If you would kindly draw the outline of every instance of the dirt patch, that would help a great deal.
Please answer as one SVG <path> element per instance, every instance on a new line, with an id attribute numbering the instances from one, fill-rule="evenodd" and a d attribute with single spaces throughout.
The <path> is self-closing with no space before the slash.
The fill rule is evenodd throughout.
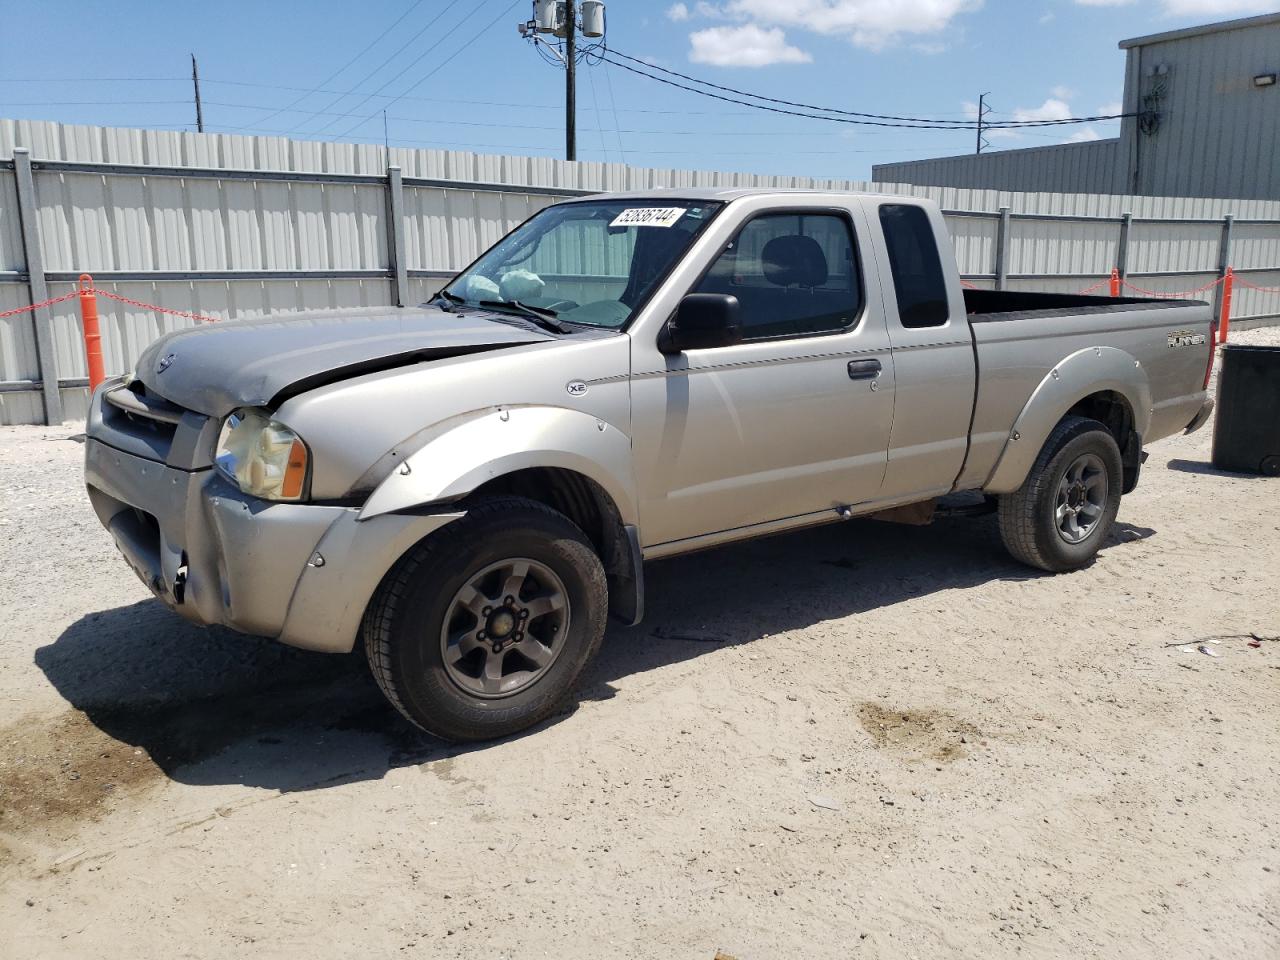
<path id="1" fill-rule="evenodd" d="M 162 771 L 143 750 L 108 736 L 79 711 L 72 711 L 50 720 L 31 718 L 0 730 L 0 831 L 13 834 L 34 832 L 65 822 L 99 819 L 109 802 L 125 794 L 135 793 L 165 776 Z"/>
<path id="2" fill-rule="evenodd" d="M 975 726 L 939 711 L 917 711 L 897 710 L 869 701 L 858 708 L 859 721 L 878 747 L 899 754 L 908 759 L 929 759 L 937 761 L 951 761 L 967 755 L 972 745 L 978 742 L 982 734 Z"/>

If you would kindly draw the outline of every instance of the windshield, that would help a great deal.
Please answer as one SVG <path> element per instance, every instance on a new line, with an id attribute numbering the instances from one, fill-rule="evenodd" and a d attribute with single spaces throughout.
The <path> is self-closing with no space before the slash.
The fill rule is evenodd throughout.
<path id="1" fill-rule="evenodd" d="M 616 329 L 624 326 L 658 280 L 667 273 L 722 204 L 716 203 L 645 199 L 564 203 L 546 208 L 505 237 L 445 288 L 445 294 L 456 304 L 526 307 L 571 323 Z"/>

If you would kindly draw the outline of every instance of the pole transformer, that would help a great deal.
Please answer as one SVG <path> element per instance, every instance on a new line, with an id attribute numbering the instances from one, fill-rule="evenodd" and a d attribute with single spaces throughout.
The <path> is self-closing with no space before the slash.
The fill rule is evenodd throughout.
<path id="1" fill-rule="evenodd" d="M 533 0 L 533 18 L 516 24 L 520 36 L 530 42 L 546 61 L 563 66 L 566 78 L 565 97 L 565 155 L 567 160 L 576 161 L 576 80 L 577 62 L 580 57 L 590 66 L 603 60 L 605 28 L 605 3 L 601 0 Z"/>

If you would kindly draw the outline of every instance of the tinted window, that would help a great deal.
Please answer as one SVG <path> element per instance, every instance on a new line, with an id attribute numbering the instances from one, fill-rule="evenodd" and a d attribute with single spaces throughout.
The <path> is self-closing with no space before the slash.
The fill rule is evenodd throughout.
<path id="1" fill-rule="evenodd" d="M 880 206 L 879 215 L 886 242 L 900 319 L 904 327 L 913 328 L 939 326 L 946 323 L 949 315 L 946 288 L 935 237 L 924 208 L 910 205 L 891 204 Z"/>
<path id="2" fill-rule="evenodd" d="M 860 305 L 860 288 L 854 257 L 854 240 L 847 220 L 835 214 L 785 214 L 762 215 L 748 222 L 713 264 L 694 292 L 732 294 L 740 301 L 744 340 L 812 334 L 843 330 L 855 322 Z"/>

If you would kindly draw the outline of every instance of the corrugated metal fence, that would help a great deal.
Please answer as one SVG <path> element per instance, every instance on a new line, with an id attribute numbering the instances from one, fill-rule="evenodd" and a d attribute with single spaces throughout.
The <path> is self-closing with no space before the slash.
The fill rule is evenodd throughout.
<path id="1" fill-rule="evenodd" d="M 513 226 L 556 199 L 605 190 L 692 186 L 792 187 L 889 192 L 933 198 L 945 209 L 963 274 L 975 286 L 1075 291 L 1106 277 L 1114 266 L 1146 289 L 1176 293 L 1216 279 L 1229 264 L 1255 286 L 1280 286 L 1280 202 L 1004 192 L 569 162 L 538 158 L 295 141 L 279 138 L 108 128 L 0 120 L 0 311 L 71 291 L 80 272 L 91 273 L 99 287 L 133 299 L 218 317 L 245 317 L 274 311 L 420 302 Z M 0 320 L 0 423 L 83 417 L 85 362 L 75 301 Z M 103 343 L 108 374 L 126 371 L 152 338 L 191 322 L 103 299 Z M 1238 287 L 1233 314 L 1238 319 L 1280 319 L 1280 297 Z"/>

